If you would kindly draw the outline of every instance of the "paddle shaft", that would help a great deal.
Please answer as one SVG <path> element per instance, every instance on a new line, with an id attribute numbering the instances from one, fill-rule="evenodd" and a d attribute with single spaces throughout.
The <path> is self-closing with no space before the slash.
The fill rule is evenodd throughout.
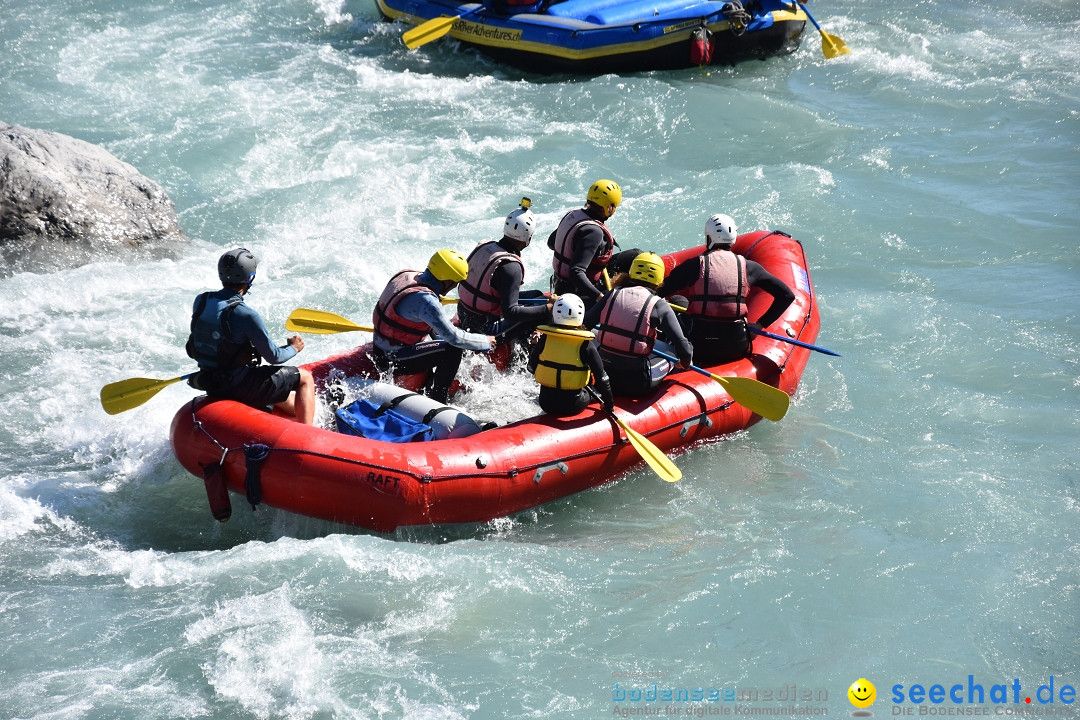
<path id="1" fill-rule="evenodd" d="M 825 348 L 800 341 L 776 334 L 760 329 L 748 324 L 747 329 L 752 333 L 813 350 L 829 355 L 840 357 L 840 353 Z M 670 304 L 671 308 L 679 312 L 685 312 L 686 308 L 674 304 Z"/>
<path id="2" fill-rule="evenodd" d="M 547 297 L 549 296 L 525 297 L 518 297 L 518 304 L 546 304 L 549 300 L 554 298 L 556 296 Z M 441 304 L 446 305 L 458 304 L 459 300 L 455 298 L 444 297 L 440 297 Z"/>
<path id="3" fill-rule="evenodd" d="M 833 356 L 841 357 L 841 354 L 823 347 L 797 340 L 756 328 L 752 326 L 747 327 L 752 333 L 773 339 Z"/>
<path id="4" fill-rule="evenodd" d="M 811 21 L 812 23 L 819 32 L 824 32 L 821 26 L 818 22 L 813 16 L 808 8 L 807 8 L 805 3 L 800 3 L 801 7 L 803 11 Z"/>
<path id="5" fill-rule="evenodd" d="M 631 428 L 612 411 L 604 409 L 605 413 L 624 431 L 629 442 L 639 455 L 661 479 L 667 482 L 677 482 L 682 476 L 681 470 L 658 447 L 644 436 Z M 603 407 L 603 401 L 590 386 L 585 386 L 586 391 Z"/>

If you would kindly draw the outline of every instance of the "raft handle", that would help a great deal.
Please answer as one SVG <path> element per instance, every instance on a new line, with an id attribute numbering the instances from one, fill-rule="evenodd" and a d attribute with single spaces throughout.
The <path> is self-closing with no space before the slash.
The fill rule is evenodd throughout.
<path id="1" fill-rule="evenodd" d="M 559 462 L 538 467 L 535 472 L 534 479 L 534 483 L 539 484 L 543 475 L 550 470 L 557 470 L 561 471 L 563 475 L 567 474 L 569 468 L 565 462 L 559 461 Z"/>
<path id="2" fill-rule="evenodd" d="M 713 426 L 713 421 L 709 418 L 707 414 L 703 414 L 684 423 L 683 424 L 680 433 L 680 438 L 685 438 L 690 431 L 690 430 L 699 425 L 704 425 L 708 429 Z"/>

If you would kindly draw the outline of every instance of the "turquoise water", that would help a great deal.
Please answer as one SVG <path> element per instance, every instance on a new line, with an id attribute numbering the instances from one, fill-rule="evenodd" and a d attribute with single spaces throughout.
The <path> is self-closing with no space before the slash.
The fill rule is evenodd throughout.
<path id="1" fill-rule="evenodd" d="M 1033 708 L 1080 716 L 1061 691 L 1080 684 L 1080 515 L 1078 266 L 1080 262 L 1080 28 L 1071 3 L 828 1 L 811 5 L 827 32 L 843 37 L 853 54 L 827 62 L 812 28 L 795 56 L 712 70 L 569 79 L 525 77 L 441 41 L 409 54 L 369 0 L 5 2 L 0 11 L 0 121 L 65 133 L 102 146 L 166 187 L 191 245 L 177 255 L 0 278 L 0 463 L 0 717 L 23 718 L 516 718 L 768 713 L 847 716 L 847 687 L 863 676 L 876 685 L 875 717 L 930 711 L 1007 713 Z M 228 525 L 212 520 L 200 482 L 177 466 L 166 443 L 170 418 L 192 391 L 172 385 L 138 410 L 106 417 L 96 397 L 102 384 L 128 377 L 174 377 L 191 369 L 182 348 L 192 296 L 213 284 L 221 251 L 244 244 L 263 259 L 251 302 L 284 337 L 283 320 L 295 306 L 323 308 L 364 323 L 387 275 L 445 245 L 464 250 L 495 235 L 521 195 L 531 196 L 545 235 L 598 176 L 619 180 L 627 198 L 611 224 L 619 241 L 664 252 L 697 243 L 707 215 L 727 211 L 745 229 L 782 229 L 805 242 L 822 314 L 820 342 L 844 357 L 813 355 L 788 417 L 677 455 L 685 479 L 672 486 L 643 468 L 607 486 L 479 527 L 411 529 L 389 538 L 237 502 Z M 348 348 L 361 336 L 309 337 L 303 361 Z M 550 256 L 540 242 L 526 251 L 527 283 L 541 288 Z M 906 693 L 942 684 L 945 701 L 913 703 Z M 491 387 L 491 407 L 516 390 L 510 381 Z M 986 688 L 985 704 L 968 703 L 968 683 Z M 693 687 L 716 688 L 716 701 L 690 699 Z M 991 702 L 992 685 L 1009 686 L 1008 704 Z"/>

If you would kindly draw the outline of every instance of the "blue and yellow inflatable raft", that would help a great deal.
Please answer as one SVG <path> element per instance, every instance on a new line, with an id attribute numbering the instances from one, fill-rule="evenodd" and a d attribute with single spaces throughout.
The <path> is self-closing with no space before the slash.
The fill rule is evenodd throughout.
<path id="1" fill-rule="evenodd" d="M 685 68 L 700 65 L 732 65 L 749 59 L 765 59 L 797 50 L 808 18 L 799 3 L 780 0 L 485 0 L 480 3 L 458 3 L 447 0 L 375 0 L 382 17 L 418 26 L 438 18 L 448 18 L 440 31 L 420 40 L 419 45 L 446 35 L 501 62 L 535 73 L 597 74 Z"/>

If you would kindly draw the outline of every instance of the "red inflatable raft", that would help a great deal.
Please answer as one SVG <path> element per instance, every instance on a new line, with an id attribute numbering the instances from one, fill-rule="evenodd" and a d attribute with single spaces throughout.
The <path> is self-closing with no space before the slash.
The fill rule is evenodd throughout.
<path id="1" fill-rule="evenodd" d="M 251 447 L 260 449 L 258 494 L 261 503 L 304 515 L 389 532 L 401 526 L 491 521 L 612 480 L 643 461 L 618 425 L 595 404 L 569 419 L 542 414 L 464 438 L 405 443 L 382 442 L 308 426 L 231 401 L 199 397 L 179 408 L 171 425 L 171 446 L 187 471 L 206 479 L 212 508 L 218 513 L 224 492 L 220 480 L 232 491 L 244 494 Z M 651 397 L 634 400 L 616 397 L 616 416 L 666 452 L 746 428 L 762 418 L 734 402 L 720 383 L 698 372 L 675 370 Z M 789 285 L 797 299 L 768 331 L 810 344 L 816 339 L 820 321 L 802 245 L 782 232 L 757 231 L 740 236 L 733 250 L 757 262 Z M 750 377 L 794 394 L 811 350 L 758 335 L 751 358 L 707 369 L 718 375 Z M 335 367 L 350 375 L 374 375 L 362 349 L 308 365 L 320 386 Z M 760 293 L 749 296 L 750 318 L 755 319 L 768 307 L 772 297 Z M 664 257 L 667 269 L 704 248 L 694 248 Z"/>

